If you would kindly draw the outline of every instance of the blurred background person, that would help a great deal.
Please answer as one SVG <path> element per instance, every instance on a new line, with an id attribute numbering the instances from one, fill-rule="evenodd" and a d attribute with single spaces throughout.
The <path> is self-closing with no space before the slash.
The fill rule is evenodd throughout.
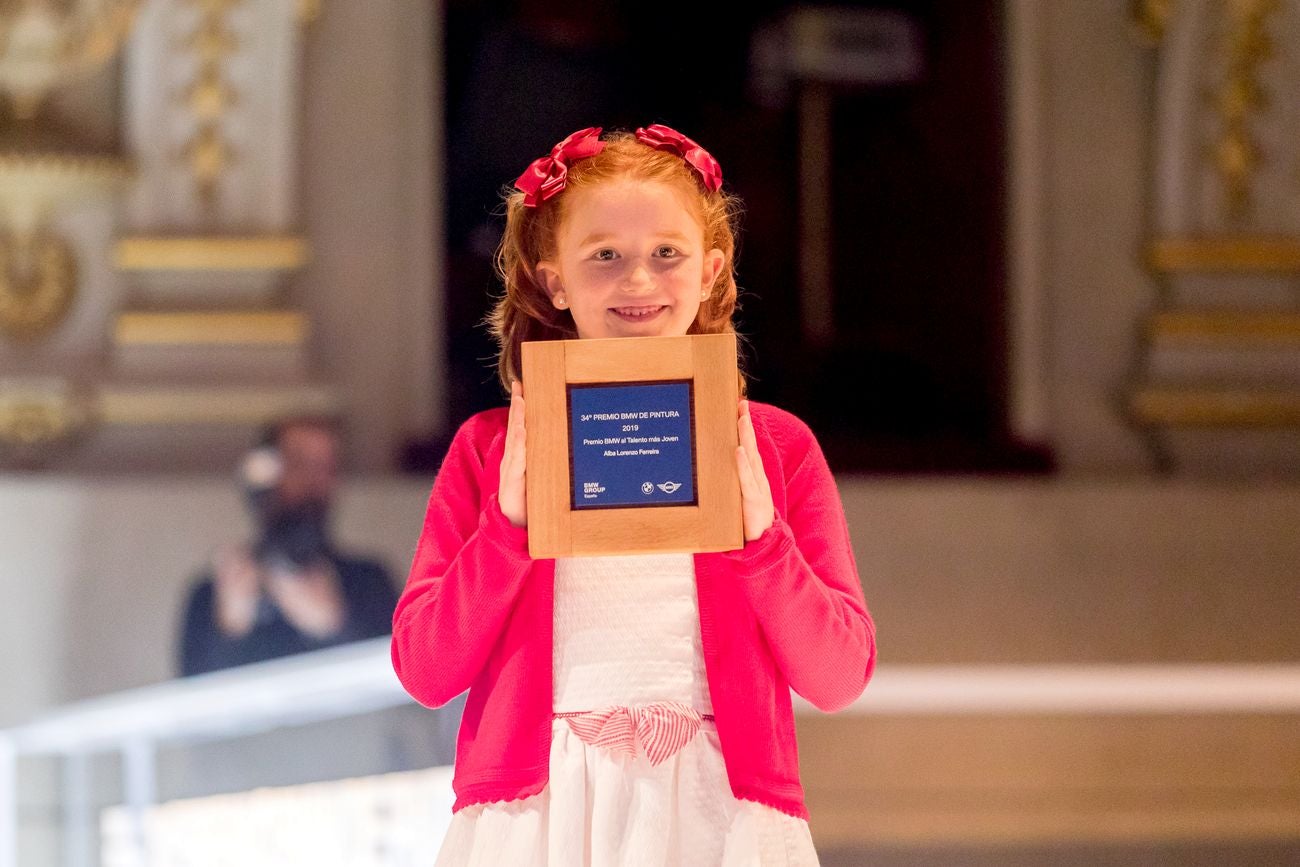
<path id="1" fill-rule="evenodd" d="M 330 509 L 338 483 L 340 442 L 336 425 L 326 418 L 290 418 L 268 429 L 260 446 L 249 453 L 241 468 L 241 483 L 258 530 L 254 541 L 222 544 L 195 582 L 185 606 L 178 664 L 180 673 L 186 676 L 388 634 L 397 597 L 387 566 L 375 560 L 345 555 L 332 542 L 329 525 Z"/>

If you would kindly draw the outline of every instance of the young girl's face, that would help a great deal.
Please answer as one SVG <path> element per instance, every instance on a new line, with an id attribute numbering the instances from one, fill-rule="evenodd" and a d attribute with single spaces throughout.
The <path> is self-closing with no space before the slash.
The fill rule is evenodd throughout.
<path id="1" fill-rule="evenodd" d="M 555 258 L 537 263 L 538 278 L 557 308 L 571 310 L 580 338 L 685 335 L 694 321 L 705 293 L 711 289 L 726 259 L 720 249 L 704 249 L 703 228 L 685 191 L 669 183 L 618 178 L 592 186 L 568 191 L 564 217 L 557 230 Z"/>

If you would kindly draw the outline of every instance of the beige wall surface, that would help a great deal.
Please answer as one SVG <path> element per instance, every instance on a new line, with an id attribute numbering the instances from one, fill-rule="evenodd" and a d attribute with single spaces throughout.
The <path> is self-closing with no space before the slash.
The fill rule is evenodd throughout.
<path id="1" fill-rule="evenodd" d="M 1300 628 L 1300 597 L 1294 592 L 1300 552 L 1300 489 L 1138 481 L 890 481 L 848 477 L 840 483 L 866 597 L 878 624 L 882 663 L 1280 661 L 1294 659 Z M 0 725 L 57 703 L 156 682 L 172 674 L 178 621 L 189 581 L 215 544 L 246 533 L 245 515 L 235 491 L 225 480 L 161 478 L 95 482 L 9 477 L 0 486 L 0 527 L 4 528 L 0 589 L 14 604 L 0 605 L 0 648 L 7 662 L 0 674 Z M 420 530 L 430 483 L 425 480 L 354 480 L 341 492 L 335 524 L 345 546 L 383 558 L 402 583 Z"/>
<path id="2" fill-rule="evenodd" d="M 1155 55 L 1136 38 L 1129 3 L 1117 0 L 1090 3 L 1056 0 L 1041 4 L 1043 93 L 1045 287 L 1049 349 L 1049 384 L 1054 445 L 1060 465 L 1067 471 L 1121 471 L 1145 468 L 1150 460 L 1139 437 L 1120 418 L 1121 391 L 1136 353 L 1139 318 L 1154 301 L 1154 285 L 1138 262 L 1147 227 L 1145 223 Z"/>
<path id="3" fill-rule="evenodd" d="M 441 88 L 434 63 L 442 35 L 438 4 L 379 4 L 358 0 L 326 3 L 307 37 L 303 158 L 303 220 L 312 248 L 312 262 L 295 281 L 297 299 L 313 321 L 313 356 L 344 397 L 350 428 L 349 450 L 354 466 L 379 473 L 396 465 L 396 453 L 406 436 L 439 430 L 445 422 L 441 415 L 441 275 L 442 131 Z"/>
<path id="4" fill-rule="evenodd" d="M 1300 641 L 1300 533 L 1300 490 L 1294 485 L 1259 486 L 1134 480 L 1040 481 L 935 480 L 925 481 L 846 480 L 843 489 L 864 589 L 878 621 L 882 661 L 921 663 L 1028 663 L 1294 661 Z"/>

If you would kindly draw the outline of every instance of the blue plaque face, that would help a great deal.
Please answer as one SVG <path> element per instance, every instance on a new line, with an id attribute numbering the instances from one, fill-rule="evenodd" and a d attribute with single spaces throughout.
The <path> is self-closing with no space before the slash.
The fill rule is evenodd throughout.
<path id="1" fill-rule="evenodd" d="M 570 448 L 573 510 L 588 509 L 696 505 L 695 455 L 692 432 L 693 386 L 692 380 L 665 382 L 568 386 Z"/>

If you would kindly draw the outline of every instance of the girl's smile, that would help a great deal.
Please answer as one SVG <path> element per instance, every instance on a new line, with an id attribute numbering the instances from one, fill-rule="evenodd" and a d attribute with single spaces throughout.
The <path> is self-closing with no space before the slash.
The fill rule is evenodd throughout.
<path id="1" fill-rule="evenodd" d="M 665 305 L 653 305 L 649 306 L 635 306 L 611 308 L 617 316 L 629 322 L 643 322 L 648 321 L 660 313 L 670 309 Z"/>
<path id="2" fill-rule="evenodd" d="M 723 266 L 724 255 L 719 249 L 704 250 L 703 228 L 685 191 L 665 182 L 620 178 L 596 185 L 568 191 L 563 219 L 557 232 L 555 256 L 537 263 L 537 275 L 557 309 L 570 309 L 580 338 L 685 335 L 695 320 L 703 297 L 711 289 Z"/>

